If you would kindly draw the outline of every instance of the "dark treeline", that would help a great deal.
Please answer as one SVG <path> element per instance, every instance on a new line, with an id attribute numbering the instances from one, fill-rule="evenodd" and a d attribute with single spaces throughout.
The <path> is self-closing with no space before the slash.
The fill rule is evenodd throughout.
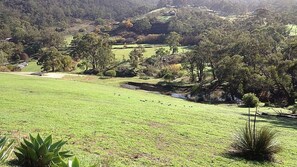
<path id="1" fill-rule="evenodd" d="M 151 1 L 154 2 L 154 0 L 144 1 L 120 0 L 55 0 L 45 1 L 41 0 L 37 1 L 31 0 L 4 0 L 0 2 L 0 16 L 2 24 L 18 24 L 16 22 L 25 21 L 37 27 L 52 26 L 67 26 L 69 22 L 76 18 L 94 20 L 98 18 L 109 19 L 120 19 L 146 13 L 152 5 L 148 5 Z"/>

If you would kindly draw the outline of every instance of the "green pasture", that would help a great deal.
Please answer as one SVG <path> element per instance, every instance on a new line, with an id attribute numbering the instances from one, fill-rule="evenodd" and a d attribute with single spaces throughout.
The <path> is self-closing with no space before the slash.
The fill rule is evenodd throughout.
<path id="1" fill-rule="evenodd" d="M 68 141 L 64 149 L 69 149 L 80 159 L 83 167 L 89 164 L 100 163 L 110 166 L 189 166 L 197 167 L 214 166 L 248 167 L 255 166 L 295 166 L 297 162 L 297 149 L 295 140 L 297 135 L 297 124 L 296 120 L 271 118 L 264 117 L 259 119 L 259 126 L 267 126 L 275 128 L 279 133 L 279 140 L 283 147 L 283 152 L 277 155 L 277 163 L 259 163 L 231 157 L 227 154 L 235 130 L 245 125 L 247 118 L 247 109 L 238 107 L 234 105 L 211 105 L 194 103 L 154 93 L 137 90 L 130 90 L 119 87 L 120 83 L 127 81 L 156 83 L 158 80 L 143 81 L 136 78 L 117 78 L 101 80 L 94 76 L 82 76 L 74 75 L 68 76 L 63 79 L 54 79 L 13 75 L 0 73 L 0 104 L 1 136 L 7 136 L 17 141 L 31 133 L 35 136 L 38 132 L 43 136 L 52 134 L 55 140 L 62 139 Z M 260 111 L 272 111 L 267 108 L 260 108 Z"/>
<path id="2" fill-rule="evenodd" d="M 113 52 L 115 55 L 117 60 L 129 59 L 129 55 L 131 51 L 135 48 L 140 47 L 138 46 L 143 46 L 145 48 L 144 57 L 147 58 L 152 56 L 155 55 L 156 50 L 160 48 L 164 48 L 168 50 L 170 50 L 169 46 L 165 45 L 154 45 L 144 44 L 140 45 L 135 44 L 131 45 L 127 45 L 125 49 L 124 45 L 113 45 Z M 182 47 L 179 47 L 179 53 L 183 53 L 188 51 L 191 50 L 184 46 L 180 46 Z"/>
<path id="3" fill-rule="evenodd" d="M 290 35 L 292 36 L 296 36 L 297 34 L 297 25 L 289 24 L 291 25 L 287 25 L 287 26 L 290 31 Z"/>
<path id="4" fill-rule="evenodd" d="M 26 67 L 22 69 L 22 72 L 38 72 L 42 71 L 41 66 L 38 66 L 36 61 L 32 61 L 28 63 L 28 67 L 27 65 Z"/>

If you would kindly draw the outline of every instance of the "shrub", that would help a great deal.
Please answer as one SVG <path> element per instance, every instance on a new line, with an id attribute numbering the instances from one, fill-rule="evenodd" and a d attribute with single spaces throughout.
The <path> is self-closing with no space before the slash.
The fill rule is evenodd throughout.
<path id="1" fill-rule="evenodd" d="M 0 72 L 10 72 L 10 70 L 5 66 L 0 66 Z"/>
<path id="2" fill-rule="evenodd" d="M 88 69 L 90 70 L 85 70 L 83 73 L 87 75 L 98 75 L 99 71 L 100 70 L 94 69 Z M 100 74 L 99 73 L 99 75 L 100 75 Z"/>
<path id="3" fill-rule="evenodd" d="M 289 107 L 288 109 L 291 110 L 292 114 L 296 114 L 297 112 L 297 104 L 294 105 Z"/>
<path id="4" fill-rule="evenodd" d="M 158 76 L 165 79 L 166 80 L 171 81 L 178 77 L 179 77 L 179 73 L 181 68 L 181 65 L 177 64 L 172 64 L 174 65 L 169 65 L 164 68 L 159 72 Z"/>
<path id="5" fill-rule="evenodd" d="M 281 151 L 281 149 L 280 145 L 277 141 L 276 139 L 277 135 L 277 132 L 267 127 L 256 128 L 256 113 L 254 119 L 251 124 L 250 117 L 249 115 L 249 120 L 245 127 L 241 129 L 236 133 L 234 142 L 233 142 L 231 146 L 232 148 L 232 154 L 243 157 L 249 160 L 266 161 L 272 161 L 273 159 L 274 154 L 275 154 Z"/>
<path id="6" fill-rule="evenodd" d="M 122 67 L 118 67 L 116 73 L 117 71 L 117 76 L 120 77 L 134 77 L 138 74 L 133 70 L 135 69 L 130 69 L 127 67 L 120 66 Z"/>
<path id="7" fill-rule="evenodd" d="M 101 18 L 97 18 L 95 21 L 95 24 L 98 25 L 104 25 L 105 24 L 105 20 Z"/>
<path id="8" fill-rule="evenodd" d="M 256 96 L 256 95 L 252 93 L 247 93 L 249 94 L 245 94 L 243 97 L 243 102 L 246 107 L 253 107 L 251 108 L 256 107 L 259 105 L 259 100 Z"/>
<path id="9" fill-rule="evenodd" d="M 18 72 L 22 70 L 18 67 L 14 65 L 7 65 L 7 67 L 6 65 L 7 69 L 13 72 Z"/>
<path id="10" fill-rule="evenodd" d="M 155 34 L 149 34 L 146 36 L 138 36 L 137 41 L 137 43 L 142 44 L 159 44 L 163 42 L 165 37 L 163 36 L 165 35 Z"/>
<path id="11" fill-rule="evenodd" d="M 158 72 L 158 70 L 154 67 L 149 65 L 141 71 L 143 72 L 143 73 L 148 76 L 156 76 Z"/>
<path id="12" fill-rule="evenodd" d="M 5 137 L 4 137 L 0 139 L 0 162 L 3 163 L 8 159 L 11 154 L 13 150 L 13 142 L 15 141 L 10 141 Z"/>
<path id="13" fill-rule="evenodd" d="M 52 164 L 58 164 L 62 163 L 63 159 L 66 158 L 73 156 L 68 152 L 70 151 L 61 151 L 62 146 L 67 142 L 61 140 L 55 143 L 52 143 L 52 136 L 48 136 L 47 138 L 43 140 L 40 136 L 39 133 L 36 138 L 30 135 L 30 141 L 24 139 L 20 146 L 16 148 L 15 154 L 17 157 L 17 161 L 19 165 L 27 167 L 42 167 L 49 166 Z"/>
<path id="14" fill-rule="evenodd" d="M 81 32 L 86 32 L 86 29 L 85 28 L 81 28 L 77 31 L 79 32 L 83 33 Z"/>
<path id="15" fill-rule="evenodd" d="M 145 80 L 149 80 L 151 78 L 145 75 L 146 74 L 141 74 L 140 76 L 139 74 L 139 79 Z"/>
<path id="16" fill-rule="evenodd" d="M 116 77 L 116 71 L 114 70 L 109 70 L 105 72 L 104 75 L 107 76 L 112 77 Z"/>

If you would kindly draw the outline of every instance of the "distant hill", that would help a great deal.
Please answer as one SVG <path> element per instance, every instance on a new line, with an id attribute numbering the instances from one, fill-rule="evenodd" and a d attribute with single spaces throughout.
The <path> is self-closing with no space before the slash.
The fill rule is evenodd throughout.
<path id="1" fill-rule="evenodd" d="M 74 18 L 86 19 L 93 20 L 98 18 L 113 19 L 121 19 L 132 16 L 148 12 L 151 8 L 155 6 L 157 0 L 52 0 L 48 1 L 42 0 L 2 0 L 0 3 L 0 14 L 3 22 L 10 17 L 17 18 L 27 21 L 35 25 L 42 26 L 52 25 L 56 23 L 66 22 Z"/>

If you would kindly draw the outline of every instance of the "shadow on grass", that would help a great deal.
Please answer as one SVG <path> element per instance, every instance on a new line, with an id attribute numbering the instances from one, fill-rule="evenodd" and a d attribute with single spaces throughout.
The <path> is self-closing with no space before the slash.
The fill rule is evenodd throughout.
<path id="1" fill-rule="evenodd" d="M 272 124 L 276 126 L 276 127 L 289 128 L 296 129 L 297 131 L 297 119 L 290 118 L 286 118 L 277 116 L 267 115 L 257 115 L 258 118 L 262 118 L 261 119 L 257 119 L 257 122 L 260 122 Z M 241 115 L 248 116 L 248 114 L 247 114 L 243 114 Z"/>
<path id="2" fill-rule="evenodd" d="M 277 163 L 277 160 L 276 162 L 274 158 L 272 161 L 260 159 L 256 160 L 258 159 L 253 159 L 245 156 L 241 154 L 231 151 L 227 151 L 227 152 L 221 154 L 222 157 L 236 161 L 245 161 L 250 163 L 254 165 L 263 165 L 273 163 Z"/>

